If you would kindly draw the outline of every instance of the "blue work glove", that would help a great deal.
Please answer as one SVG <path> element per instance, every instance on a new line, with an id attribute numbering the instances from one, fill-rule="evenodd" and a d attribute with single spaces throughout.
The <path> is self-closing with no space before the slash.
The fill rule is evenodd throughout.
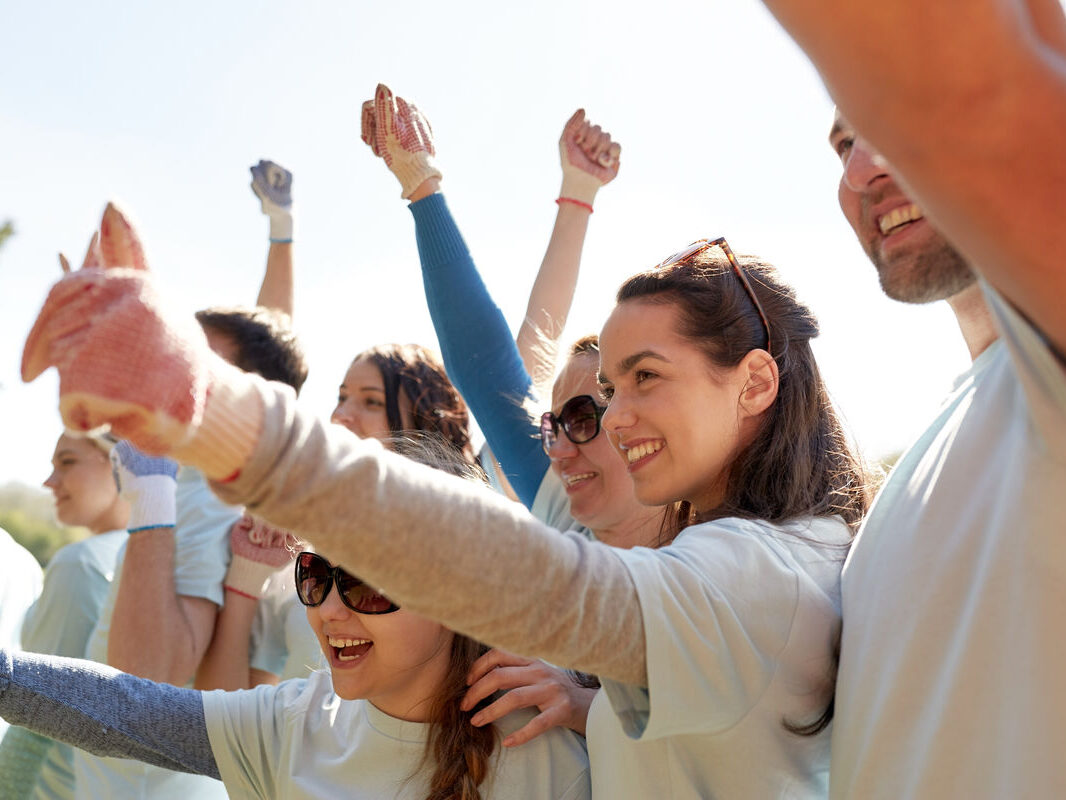
<path id="1" fill-rule="evenodd" d="M 274 162 L 266 160 L 260 160 L 257 165 L 250 167 L 252 178 L 251 188 L 260 200 L 262 212 L 270 218 L 270 241 L 278 243 L 292 242 L 293 226 L 291 189 L 292 181 L 292 173 Z"/>
<path id="2" fill-rule="evenodd" d="M 137 450 L 127 441 L 122 440 L 112 450 L 110 456 L 116 481 L 122 498 L 126 500 L 130 507 L 128 529 L 131 533 L 146 529 L 175 526 L 176 521 L 176 478 L 179 465 L 176 461 L 163 457 L 149 456 Z"/>

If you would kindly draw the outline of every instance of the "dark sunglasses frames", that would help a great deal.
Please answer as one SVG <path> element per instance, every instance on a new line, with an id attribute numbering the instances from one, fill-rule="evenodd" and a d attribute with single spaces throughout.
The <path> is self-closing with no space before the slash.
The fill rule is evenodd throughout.
<path id="1" fill-rule="evenodd" d="M 720 237 L 714 240 L 704 239 L 694 242 L 686 248 L 671 256 L 656 266 L 657 269 L 673 265 L 686 260 L 706 250 L 716 246 L 720 247 L 728 260 L 734 273 L 740 282 L 751 301 L 764 327 L 766 334 L 766 351 L 772 355 L 770 329 L 769 322 L 764 310 L 738 260 L 724 237 Z"/>
<path id="2" fill-rule="evenodd" d="M 560 428 L 568 439 L 575 444 L 584 444 L 594 439 L 600 433 L 601 419 L 607 408 L 598 404 L 591 395 L 580 395 L 570 398 L 562 407 L 558 415 L 547 411 L 541 416 L 540 433 L 544 450 L 546 454 L 557 440 Z"/>
<path id="3" fill-rule="evenodd" d="M 375 615 L 386 614 L 399 610 L 398 606 L 379 592 L 337 566 L 332 566 L 327 559 L 315 553 L 305 551 L 298 554 L 295 564 L 295 582 L 298 599 L 305 606 L 316 607 L 324 602 L 332 587 L 336 585 L 342 603 L 351 610 L 361 614 Z"/>

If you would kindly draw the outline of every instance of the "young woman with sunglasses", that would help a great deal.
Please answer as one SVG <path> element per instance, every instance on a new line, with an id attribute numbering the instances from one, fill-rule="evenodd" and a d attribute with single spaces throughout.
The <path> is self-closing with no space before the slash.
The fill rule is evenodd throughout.
<path id="1" fill-rule="evenodd" d="M 52 457 L 52 470 L 43 485 L 54 493 L 57 519 L 64 525 L 88 528 L 90 537 L 64 546 L 53 555 L 46 568 L 42 593 L 26 614 L 21 635 L 21 648 L 30 652 L 84 658 L 90 636 L 103 609 L 116 568 L 118 554 L 127 537 L 128 504 L 118 494 L 108 453 L 115 442 L 105 436 L 75 437 L 65 433 L 58 437 Z M 73 754 L 69 746 L 14 727 L 0 742 L 0 797 L 32 797 L 74 798 Z"/>
<path id="2" fill-rule="evenodd" d="M 286 391 L 232 370 L 178 335 L 160 311 L 147 274 L 75 274 L 55 287 L 26 343 L 23 375 L 30 380 L 49 365 L 61 364 L 61 400 L 69 420 L 112 424 L 118 433 L 197 465 L 215 479 L 214 491 L 308 537 L 327 557 L 382 589 L 397 604 L 485 642 L 600 675 L 604 685 L 590 716 L 588 732 L 595 794 L 608 797 L 682 796 L 825 796 L 839 607 L 839 569 L 851 532 L 867 505 L 863 475 L 830 404 L 810 346 L 818 324 L 772 268 L 705 243 L 677 262 L 627 280 L 601 336 L 601 376 L 611 404 L 602 421 L 624 455 L 641 501 L 675 505 L 677 536 L 664 548 L 623 550 L 548 529 L 519 507 L 403 459 L 376 444 L 345 436 L 298 410 Z M 169 361 L 160 381 L 132 387 L 115 380 L 138 356 L 125 339 L 64 340 L 63 332 L 85 315 L 83 284 L 104 288 L 90 304 L 90 333 L 133 322 L 152 332 L 153 363 L 179 349 L 186 361 Z M 200 417 L 172 408 L 191 392 L 204 409 Z"/>
<path id="3" fill-rule="evenodd" d="M 561 798 L 578 800 L 589 796 L 588 764 L 581 738 L 561 729 L 520 750 L 500 749 L 496 729 L 471 727 L 460 707 L 468 668 L 486 647 L 396 605 L 388 597 L 316 553 L 305 551 L 296 556 L 295 590 L 327 661 L 330 671 L 244 692 L 200 692 L 147 681 L 86 662 L 0 652 L 0 674 L 15 678 L 0 694 L 0 716 L 101 754 L 138 759 L 161 766 L 221 778 L 232 797 L 273 797 L 447 798 Z M 450 445 L 428 438 L 399 443 L 404 456 L 476 482 L 484 480 Z M 503 734 L 528 721 L 528 711 L 501 722 Z"/>

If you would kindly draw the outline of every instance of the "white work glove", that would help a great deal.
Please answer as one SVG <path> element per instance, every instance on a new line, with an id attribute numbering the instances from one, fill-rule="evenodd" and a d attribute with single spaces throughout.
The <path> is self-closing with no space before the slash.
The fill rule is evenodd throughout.
<path id="1" fill-rule="evenodd" d="M 270 218 L 270 241 L 278 243 L 292 243 L 293 226 L 291 188 L 292 184 L 292 173 L 274 162 L 266 160 L 260 160 L 257 165 L 250 167 L 252 177 L 251 188 L 260 200 L 262 212 Z"/>

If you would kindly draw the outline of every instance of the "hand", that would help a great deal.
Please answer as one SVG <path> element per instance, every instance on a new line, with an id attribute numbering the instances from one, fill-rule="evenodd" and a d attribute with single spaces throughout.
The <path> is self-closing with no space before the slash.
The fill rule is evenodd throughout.
<path id="1" fill-rule="evenodd" d="M 362 140 L 371 147 L 374 154 L 384 159 L 388 167 L 399 180 L 402 187 L 401 197 L 408 199 L 420 185 L 430 178 L 442 178 L 436 163 L 431 126 L 414 104 L 408 104 L 403 98 L 394 96 L 388 87 L 379 83 L 373 101 L 366 101 L 362 107 Z"/>
<path id="2" fill-rule="evenodd" d="M 255 599 L 261 598 L 268 580 L 273 574 L 293 561 L 300 549 L 300 540 L 285 529 L 273 527 L 268 523 L 249 514 L 245 515 L 230 528 L 230 543 L 232 559 L 224 581 L 225 588 Z"/>
<path id="3" fill-rule="evenodd" d="M 292 173 L 276 163 L 266 160 L 260 160 L 257 165 L 250 167 L 252 177 L 251 188 L 261 202 L 262 212 L 270 218 L 270 240 L 276 242 L 291 242 L 293 225 L 291 189 L 292 181 Z"/>
<path id="4" fill-rule="evenodd" d="M 176 522 L 176 478 L 179 464 L 165 457 L 147 455 L 138 451 L 128 441 L 122 440 L 112 448 L 110 455 L 113 470 L 120 494 L 130 507 L 130 517 L 126 528 L 131 532 L 163 527 L 173 527 Z"/>
<path id="5" fill-rule="evenodd" d="M 560 196 L 575 199 L 591 205 L 599 188 L 614 179 L 618 174 L 621 146 L 597 125 L 590 125 L 583 109 L 578 109 L 566 124 L 559 143 L 563 180 Z"/>
<path id="6" fill-rule="evenodd" d="M 152 284 L 141 244 L 127 218 L 110 203 L 103 214 L 99 238 L 94 236 L 82 268 L 58 281 L 53 287 L 27 339 L 23 353 L 21 375 L 28 383 L 50 366 L 56 366 L 60 376 L 60 413 L 68 429 L 82 432 L 108 425 L 118 438 L 128 439 L 145 453 L 171 455 L 201 468 L 211 478 L 227 477 L 242 466 L 250 454 L 262 417 L 262 406 L 249 379 L 210 352 L 204 336 L 191 318 L 182 326 L 163 313 L 161 299 Z"/>
<path id="7" fill-rule="evenodd" d="M 567 672 L 542 661 L 522 657 L 495 648 L 482 656 L 475 662 L 467 676 L 467 682 L 470 687 L 461 704 L 462 711 L 470 710 L 483 700 L 501 690 L 511 690 L 476 713 L 470 721 L 477 726 L 489 724 L 520 708 L 537 707 L 541 713 L 524 726 L 503 740 L 503 746 L 512 747 L 525 743 L 553 727 L 566 727 L 584 735 L 589 708 L 597 690 L 578 687 Z"/>

